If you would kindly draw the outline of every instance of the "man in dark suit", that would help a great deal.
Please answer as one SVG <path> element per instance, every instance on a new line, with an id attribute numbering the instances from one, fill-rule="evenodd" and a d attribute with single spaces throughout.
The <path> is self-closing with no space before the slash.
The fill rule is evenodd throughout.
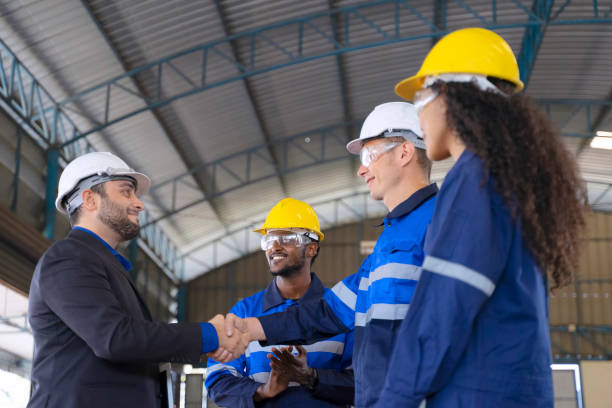
<path id="1" fill-rule="evenodd" d="M 168 324 L 152 321 L 150 313 L 129 276 L 130 262 L 113 249 L 121 242 L 136 238 L 139 232 L 138 214 L 145 207 L 138 197 L 147 192 L 150 184 L 148 177 L 129 168 L 124 161 L 109 153 L 95 152 L 78 157 L 66 167 L 60 179 L 56 208 L 70 217 L 73 228 L 67 237 L 51 246 L 38 262 L 31 284 L 28 315 L 35 342 L 32 372 L 32 393 L 28 407 L 59 407 L 63 408 L 104 407 L 159 407 L 161 402 L 157 363 L 166 361 L 198 363 L 205 352 L 219 361 L 229 361 L 243 353 L 249 340 L 239 335 L 228 338 L 222 331 L 223 317 L 218 315 L 209 322 Z"/>

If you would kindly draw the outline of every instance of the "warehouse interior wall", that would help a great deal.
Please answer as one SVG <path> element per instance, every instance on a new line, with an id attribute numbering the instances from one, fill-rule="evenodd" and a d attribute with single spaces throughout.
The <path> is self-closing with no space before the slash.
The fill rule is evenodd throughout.
<path id="1" fill-rule="evenodd" d="M 590 408 L 606 408 L 610 407 L 610 401 L 612 401 L 612 387 L 610 387 L 610 381 L 612 378 L 612 361 L 582 361 L 580 365 L 582 374 L 582 383 L 585 407 Z"/>

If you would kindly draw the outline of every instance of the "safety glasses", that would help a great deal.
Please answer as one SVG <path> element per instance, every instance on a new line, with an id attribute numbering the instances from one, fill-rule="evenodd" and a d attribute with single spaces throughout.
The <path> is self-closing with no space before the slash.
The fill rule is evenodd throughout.
<path id="1" fill-rule="evenodd" d="M 360 152 L 360 161 L 363 166 L 368 167 L 381 156 L 385 153 L 391 150 L 402 143 L 398 142 L 388 142 L 390 143 L 376 145 L 376 146 L 363 147 Z"/>
<path id="2" fill-rule="evenodd" d="M 431 88 L 426 88 L 416 92 L 414 95 L 413 102 L 417 114 L 420 114 L 423 109 L 424 109 L 426 105 L 433 101 L 439 94 Z"/>
<path id="3" fill-rule="evenodd" d="M 275 242 L 282 246 L 291 246 L 293 247 L 302 246 L 315 241 L 304 234 L 294 233 L 279 235 L 275 234 L 267 234 L 261 237 L 261 248 L 264 252 L 273 247 Z"/>

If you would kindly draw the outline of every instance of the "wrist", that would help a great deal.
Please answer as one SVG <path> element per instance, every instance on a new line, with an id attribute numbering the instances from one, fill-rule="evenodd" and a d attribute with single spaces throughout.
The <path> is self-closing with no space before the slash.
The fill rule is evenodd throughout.
<path id="1" fill-rule="evenodd" d="M 253 399 L 256 403 L 257 402 L 261 401 L 267 398 L 264 396 L 265 390 L 265 384 L 262 384 L 258 386 L 253 395 Z"/>
<path id="2" fill-rule="evenodd" d="M 250 317 L 245 319 L 248 331 L 248 338 L 249 342 L 257 340 L 265 340 L 266 338 L 263 328 L 261 324 L 257 318 L 253 317 Z"/>
<path id="3" fill-rule="evenodd" d="M 308 378 L 308 383 L 304 384 L 307 389 L 311 392 L 314 391 L 318 384 L 318 374 L 316 369 L 312 368 L 310 368 L 311 372 L 310 376 Z"/>

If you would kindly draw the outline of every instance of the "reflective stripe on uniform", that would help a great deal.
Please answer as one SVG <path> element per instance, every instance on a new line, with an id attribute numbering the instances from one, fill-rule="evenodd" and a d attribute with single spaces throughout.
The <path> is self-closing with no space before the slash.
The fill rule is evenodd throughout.
<path id="1" fill-rule="evenodd" d="M 372 319 L 387 320 L 402 320 L 406 315 L 410 305 L 408 304 L 373 304 L 366 313 L 355 313 L 355 326 L 365 327 Z"/>
<path id="2" fill-rule="evenodd" d="M 242 375 L 238 372 L 236 368 L 232 366 L 223 364 L 216 364 L 212 366 L 207 368 L 206 373 L 207 376 L 217 371 L 228 371 L 233 375 L 237 377 L 242 377 Z"/>
<path id="3" fill-rule="evenodd" d="M 424 261 L 423 268 L 431 272 L 459 280 L 485 293 L 485 295 L 490 296 L 495 289 L 495 284 L 487 277 L 481 273 L 458 263 L 448 261 L 431 256 L 427 256 Z"/>
<path id="4" fill-rule="evenodd" d="M 359 290 L 366 291 L 373 282 L 386 278 L 390 278 L 408 280 L 418 280 L 420 276 L 420 272 L 421 268 L 415 265 L 398 263 L 390 263 L 380 266 L 370 273 L 368 278 L 362 278 L 360 281 Z"/>
<path id="5" fill-rule="evenodd" d="M 316 343 L 308 345 L 303 346 L 308 353 L 319 352 L 325 352 L 340 355 L 342 355 L 344 351 L 344 343 L 337 341 L 321 341 Z M 282 345 L 274 345 L 270 346 L 262 347 L 258 341 L 254 341 L 249 343 L 245 352 L 247 359 L 252 353 L 259 352 L 265 352 L 270 353 L 273 347 L 279 349 L 286 346 Z"/>
<path id="6" fill-rule="evenodd" d="M 251 375 L 248 377 L 255 381 L 259 383 L 263 383 L 263 384 L 267 383 L 268 379 L 270 375 L 270 372 L 259 372 Z M 299 386 L 300 386 L 300 384 L 296 382 L 289 382 L 288 386 L 292 387 Z"/>
<path id="7" fill-rule="evenodd" d="M 331 289 L 334 294 L 347 306 L 354 312 L 357 298 L 357 295 L 352 291 L 341 281 L 340 281 Z"/>

